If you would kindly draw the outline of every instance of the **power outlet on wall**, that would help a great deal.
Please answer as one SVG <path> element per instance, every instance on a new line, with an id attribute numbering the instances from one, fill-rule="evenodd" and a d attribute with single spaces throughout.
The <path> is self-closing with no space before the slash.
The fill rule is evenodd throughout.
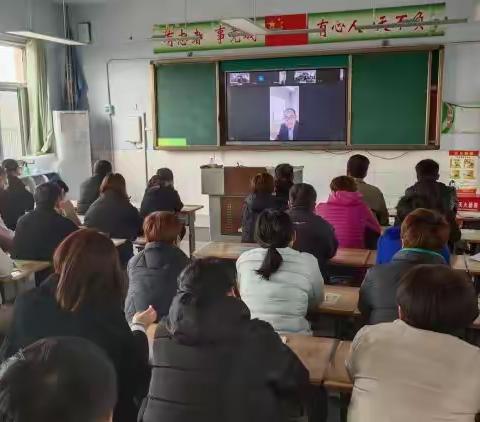
<path id="1" fill-rule="evenodd" d="M 112 104 L 108 104 L 104 106 L 105 113 L 106 113 L 110 115 L 114 115 L 115 111 L 115 107 Z"/>

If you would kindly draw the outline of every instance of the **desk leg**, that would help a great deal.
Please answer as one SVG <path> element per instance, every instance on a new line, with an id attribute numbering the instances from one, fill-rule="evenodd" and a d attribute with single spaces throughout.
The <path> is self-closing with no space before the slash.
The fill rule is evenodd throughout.
<path id="1" fill-rule="evenodd" d="M 195 230 L 195 213 L 188 213 L 187 216 L 187 220 L 189 228 L 189 247 L 190 257 L 192 257 L 194 252 L 195 252 L 196 247 Z"/>

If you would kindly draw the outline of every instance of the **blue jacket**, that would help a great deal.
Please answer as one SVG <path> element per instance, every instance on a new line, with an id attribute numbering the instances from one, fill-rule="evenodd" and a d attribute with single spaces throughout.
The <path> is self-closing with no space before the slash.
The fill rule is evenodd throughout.
<path id="1" fill-rule="evenodd" d="M 385 231 L 378 241 L 377 253 L 377 257 L 376 264 L 383 264 L 390 263 L 393 257 L 396 253 L 402 249 L 401 238 L 401 226 L 394 226 L 385 230 Z M 445 259 L 447 263 L 450 263 L 450 251 L 446 245 L 440 253 Z"/>

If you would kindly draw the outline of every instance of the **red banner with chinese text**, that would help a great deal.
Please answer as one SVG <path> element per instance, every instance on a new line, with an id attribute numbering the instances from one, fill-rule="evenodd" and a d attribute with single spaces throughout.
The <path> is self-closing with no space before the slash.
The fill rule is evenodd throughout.
<path id="1" fill-rule="evenodd" d="M 283 30 L 306 29 L 308 28 L 308 21 L 307 14 L 296 14 L 292 15 L 270 16 L 265 16 L 265 28 L 272 30 Z M 306 32 L 305 34 L 281 35 L 267 35 L 265 38 L 265 46 L 278 46 L 299 45 L 308 44 L 309 40 L 309 36 Z"/>

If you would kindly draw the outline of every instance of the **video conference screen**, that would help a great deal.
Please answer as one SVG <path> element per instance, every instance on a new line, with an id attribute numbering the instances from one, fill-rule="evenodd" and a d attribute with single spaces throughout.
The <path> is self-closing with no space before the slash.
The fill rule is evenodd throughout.
<path id="1" fill-rule="evenodd" d="M 274 71 L 230 72 L 225 73 L 226 83 L 227 144 L 287 142 L 345 142 L 347 129 L 346 111 L 347 107 L 347 70 L 342 68 L 330 69 L 303 69 Z"/>

